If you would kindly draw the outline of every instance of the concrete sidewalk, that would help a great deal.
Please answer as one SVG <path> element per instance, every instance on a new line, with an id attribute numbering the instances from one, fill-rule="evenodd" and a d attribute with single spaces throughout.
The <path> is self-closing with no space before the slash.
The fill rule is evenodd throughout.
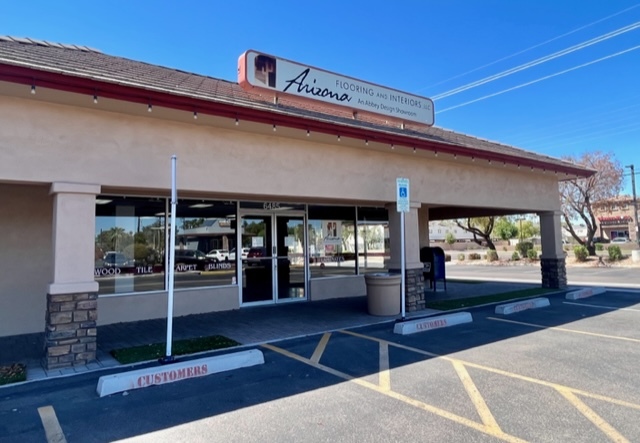
<path id="1" fill-rule="evenodd" d="M 350 298 L 311 302 L 292 302 L 270 306 L 250 307 L 237 310 L 185 316 L 173 319 L 173 339 L 177 340 L 215 335 L 222 335 L 248 346 L 342 329 L 396 321 L 400 316 L 379 317 L 368 314 L 366 296 Z M 82 366 L 47 371 L 41 366 L 44 333 L 5 337 L 0 337 L 0 364 L 23 363 L 27 365 L 28 381 L 71 375 L 121 366 L 109 353 L 115 349 L 166 342 L 166 319 L 151 320 L 113 324 L 98 327 L 97 341 L 98 347 L 96 361 Z M 541 284 L 510 282 L 472 282 L 448 281 L 446 293 L 442 288 L 442 283 L 438 282 L 438 291 L 426 290 L 427 300 L 460 299 L 507 292 L 537 287 Z M 436 314 L 440 311 L 426 310 L 406 314 L 407 318 Z"/>

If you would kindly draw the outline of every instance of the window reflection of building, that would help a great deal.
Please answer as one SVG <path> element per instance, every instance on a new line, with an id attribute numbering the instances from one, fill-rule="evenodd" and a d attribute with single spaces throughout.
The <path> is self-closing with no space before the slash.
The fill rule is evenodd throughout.
<path id="1" fill-rule="evenodd" d="M 96 202 L 95 277 L 99 284 L 99 294 L 105 294 L 165 290 L 166 241 L 169 237 L 168 217 L 169 199 L 114 196 L 100 196 Z M 235 280 L 235 269 L 229 265 L 216 265 L 212 259 L 204 258 L 207 252 L 223 244 L 235 246 L 235 228 L 230 221 L 236 217 L 236 204 L 232 202 L 180 200 L 176 208 L 176 248 L 194 250 L 193 260 L 187 261 L 186 255 L 181 256 L 182 266 L 177 266 L 175 288 L 226 285 Z M 201 271 L 224 271 L 213 276 Z"/>
<path id="2" fill-rule="evenodd" d="M 156 198 L 113 196 L 103 195 L 96 199 L 95 276 L 101 295 L 165 290 L 166 243 L 169 237 L 170 201 L 166 198 Z M 334 276 L 350 276 L 384 269 L 384 260 L 389 257 L 388 226 L 388 212 L 383 208 L 318 205 L 308 205 L 307 251 L 311 278 Z M 195 251 L 191 254 L 179 253 L 181 261 L 188 257 L 202 257 L 212 250 L 235 250 L 237 237 L 236 216 L 238 201 L 179 200 L 176 210 L 176 248 L 182 251 Z M 195 287 L 211 287 L 237 284 L 236 263 L 235 259 L 218 263 L 183 262 L 175 274 L 176 289 Z M 303 266 L 303 234 L 293 229 L 287 232 L 289 255 L 296 260 L 295 265 Z M 241 246 L 253 246 L 252 241 L 267 235 L 254 230 L 249 233 L 243 230 Z M 241 202 L 240 206 L 252 206 L 256 204 Z M 305 205 L 299 205 L 298 210 L 304 210 Z"/>
<path id="3" fill-rule="evenodd" d="M 272 88 L 276 88 L 276 58 L 264 55 L 257 55 L 254 62 L 255 70 L 254 74 L 256 80 Z"/>

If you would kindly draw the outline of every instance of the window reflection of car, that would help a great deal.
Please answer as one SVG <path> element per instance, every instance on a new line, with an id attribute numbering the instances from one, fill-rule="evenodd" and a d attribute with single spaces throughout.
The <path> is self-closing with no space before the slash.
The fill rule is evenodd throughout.
<path id="1" fill-rule="evenodd" d="M 265 265 L 268 260 L 263 258 L 266 257 L 266 247 L 254 247 L 250 248 L 247 254 L 246 263 L 250 266 Z"/>
<path id="2" fill-rule="evenodd" d="M 250 248 L 243 247 L 241 250 L 241 257 L 244 261 L 246 259 L 250 250 Z M 234 248 L 230 251 L 229 256 L 229 260 L 234 261 L 236 260 L 236 248 Z"/>
<path id="3" fill-rule="evenodd" d="M 206 256 L 202 251 L 187 249 L 176 249 L 175 252 L 174 264 L 178 269 L 181 265 L 194 266 L 194 270 L 208 270 L 207 268 L 209 264 L 217 263 L 217 260 Z"/>
<path id="4" fill-rule="evenodd" d="M 132 265 L 126 256 L 122 253 L 111 251 L 105 254 L 103 258 L 103 267 L 121 267 L 132 266 Z"/>
<path id="5" fill-rule="evenodd" d="M 206 257 L 213 259 L 217 261 L 228 261 L 230 256 L 229 252 L 228 250 L 220 249 L 216 249 L 209 251 L 206 255 Z"/>

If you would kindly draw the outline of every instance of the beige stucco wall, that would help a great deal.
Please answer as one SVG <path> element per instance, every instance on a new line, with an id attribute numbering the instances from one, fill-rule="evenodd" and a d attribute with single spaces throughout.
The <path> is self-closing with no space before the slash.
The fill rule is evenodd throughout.
<path id="1" fill-rule="evenodd" d="M 366 202 L 395 202 L 395 179 L 401 176 L 411 179 L 411 200 L 421 203 L 484 207 L 502 207 L 532 212 L 558 209 L 557 182 L 553 174 L 533 173 L 479 162 L 471 163 L 440 160 L 432 156 L 399 155 L 400 149 L 383 152 L 348 146 L 348 142 L 327 144 L 281 137 L 283 130 L 269 134 L 244 133 L 241 125 L 232 130 L 203 126 L 204 117 L 187 124 L 148 117 L 140 117 L 38 102 L 25 99 L 5 97 L 0 99 L 1 150 L 5 156 L 0 164 L 0 177 L 9 180 L 44 182 L 63 181 L 98 184 L 107 187 L 166 190 L 170 187 L 170 156 L 178 155 L 178 186 L 182 193 L 197 192 L 264 197 L 283 200 L 338 199 Z"/>
<path id="2" fill-rule="evenodd" d="M 98 298 L 98 326 L 114 323 L 163 318 L 167 317 L 167 304 L 168 296 L 166 292 L 151 293 L 117 296 L 106 296 Z M 222 287 L 202 289 L 174 291 L 174 317 L 217 311 L 225 311 L 239 308 L 238 287 Z"/>
<path id="3" fill-rule="evenodd" d="M 366 287 L 363 275 L 356 275 L 352 276 L 346 276 L 331 278 L 310 279 L 310 299 L 314 301 L 357 296 L 362 296 L 366 294 Z"/>
<path id="4" fill-rule="evenodd" d="M 52 183 L 63 182 L 92 184 L 106 191 L 169 195 L 170 183 L 170 157 L 178 155 L 178 187 L 180 196 L 228 197 L 247 200 L 339 202 L 382 204 L 395 201 L 396 177 L 408 177 L 411 181 L 411 201 L 417 206 L 466 206 L 509 209 L 515 212 L 538 212 L 559 210 L 557 179 L 553 175 L 519 170 L 480 162 L 453 161 L 428 155 L 412 155 L 405 149 L 374 150 L 344 138 L 341 143 L 327 137 L 314 136 L 297 139 L 284 136 L 294 130 L 282 129 L 260 133 L 246 131 L 250 124 L 223 128 L 207 125 L 207 117 L 182 122 L 158 118 L 162 113 L 157 107 L 150 115 L 140 116 L 101 111 L 99 106 L 80 108 L 3 95 L 0 99 L 0 181 L 16 185 L 0 185 L 0 227 L 5 234 L 0 251 L 0 335 L 44 331 L 47 285 L 52 284 L 52 198 L 48 193 Z M 166 316 L 166 296 L 154 294 L 99 298 L 98 324 Z M 180 292 L 176 297 L 176 315 L 238 308 L 237 287 L 213 290 Z M 312 300 L 365 293 L 364 278 L 311 280 Z"/>
<path id="5" fill-rule="evenodd" d="M 52 200 L 47 186 L 28 186 L 8 185 L 0 183 L 0 277 L 0 336 L 38 332 L 43 332 L 46 307 L 46 294 L 52 271 Z"/>

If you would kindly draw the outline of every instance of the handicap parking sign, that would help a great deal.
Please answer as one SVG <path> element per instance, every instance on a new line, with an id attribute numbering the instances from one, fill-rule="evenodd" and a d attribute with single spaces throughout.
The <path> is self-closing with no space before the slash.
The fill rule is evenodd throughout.
<path id="1" fill-rule="evenodd" d="M 397 212 L 410 212 L 410 202 L 409 204 L 410 192 L 409 179 L 405 178 L 397 178 Z"/>

